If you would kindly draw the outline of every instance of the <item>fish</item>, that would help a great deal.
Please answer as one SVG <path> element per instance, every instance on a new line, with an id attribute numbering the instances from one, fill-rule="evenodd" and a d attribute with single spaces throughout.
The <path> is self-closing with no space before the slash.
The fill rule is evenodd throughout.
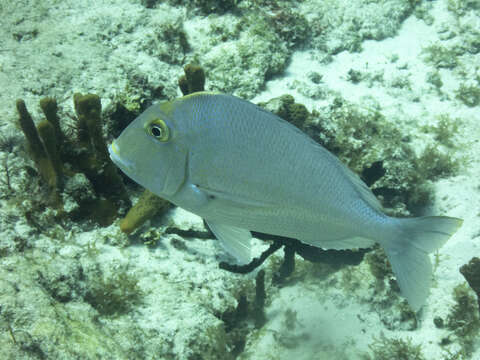
<path id="1" fill-rule="evenodd" d="M 302 242 L 319 248 L 340 250 L 369 248 L 377 243 L 383 248 L 391 265 L 402 293 L 414 311 L 419 311 L 427 300 L 432 274 L 432 267 L 429 254 L 442 246 L 462 224 L 462 219 L 444 216 L 432 216 L 412 218 L 398 218 L 387 216 L 378 200 L 365 183 L 336 157 L 296 127 L 270 112 L 250 102 L 231 95 L 207 92 L 198 92 L 173 100 L 154 104 L 133 120 L 109 146 L 110 159 L 130 178 L 155 194 L 203 218 L 223 247 L 242 264 L 251 260 L 251 231 L 298 239 Z"/>

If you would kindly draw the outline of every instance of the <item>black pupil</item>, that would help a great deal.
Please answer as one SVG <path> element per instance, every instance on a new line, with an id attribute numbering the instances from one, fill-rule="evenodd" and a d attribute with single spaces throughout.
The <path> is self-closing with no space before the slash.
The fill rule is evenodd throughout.
<path id="1" fill-rule="evenodd" d="M 153 126 L 151 130 L 153 136 L 156 137 L 160 137 L 162 134 L 162 130 L 157 126 Z"/>

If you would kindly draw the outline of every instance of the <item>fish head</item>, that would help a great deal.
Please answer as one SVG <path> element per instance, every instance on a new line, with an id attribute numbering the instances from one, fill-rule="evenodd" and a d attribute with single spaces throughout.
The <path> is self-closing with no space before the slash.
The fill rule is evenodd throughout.
<path id="1" fill-rule="evenodd" d="M 128 177 L 157 195 L 169 198 L 176 193 L 184 182 L 186 177 L 187 149 L 182 138 L 182 122 L 174 118 L 174 102 L 164 102 L 151 106 L 128 125 L 120 135 L 109 147 L 110 158 Z"/>

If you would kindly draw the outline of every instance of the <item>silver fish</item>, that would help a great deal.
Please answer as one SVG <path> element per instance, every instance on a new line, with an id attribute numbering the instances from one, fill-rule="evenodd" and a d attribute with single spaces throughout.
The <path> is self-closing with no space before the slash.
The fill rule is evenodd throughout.
<path id="1" fill-rule="evenodd" d="M 298 129 L 275 115 L 249 102 L 233 96 L 199 92 L 172 101 L 153 105 L 133 121 L 109 147 L 111 159 L 128 176 L 157 195 L 204 218 L 213 232 L 227 250 L 241 262 L 250 261 L 250 230 L 293 238 L 317 247 L 329 249 L 346 249 L 370 247 L 378 242 L 386 252 L 402 292 L 415 312 L 420 309 L 428 296 L 432 270 L 429 254 L 444 244 L 462 224 L 462 219 L 447 217 L 394 218 L 385 215 L 380 204 L 367 186 L 334 156 Z"/>

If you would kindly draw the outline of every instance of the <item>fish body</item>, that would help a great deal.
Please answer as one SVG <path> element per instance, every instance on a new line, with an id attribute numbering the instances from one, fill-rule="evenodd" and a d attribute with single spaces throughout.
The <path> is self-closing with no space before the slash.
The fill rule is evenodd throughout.
<path id="1" fill-rule="evenodd" d="M 131 178 L 157 195 L 204 218 L 226 249 L 242 262 L 250 260 L 250 231 L 254 231 L 294 238 L 308 244 L 327 249 L 348 249 L 369 247 L 377 242 L 385 249 L 403 293 L 415 311 L 422 306 L 428 293 L 432 265 L 427 255 L 443 244 L 461 224 L 461 219 L 445 217 L 428 217 L 408 219 L 398 219 L 385 215 L 380 204 L 367 186 L 333 155 L 298 129 L 275 115 L 249 102 L 233 96 L 200 92 L 173 101 L 153 105 L 132 122 L 112 144 L 109 149 L 112 160 Z"/>

